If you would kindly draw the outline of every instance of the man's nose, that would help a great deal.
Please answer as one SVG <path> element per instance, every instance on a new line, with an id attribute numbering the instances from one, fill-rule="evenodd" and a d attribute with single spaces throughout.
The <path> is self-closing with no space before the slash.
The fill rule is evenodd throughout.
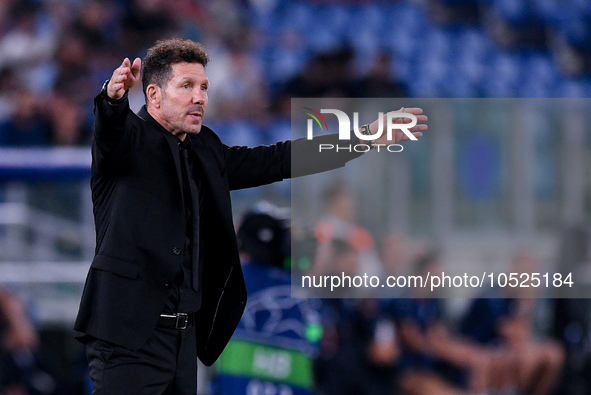
<path id="1" fill-rule="evenodd" d="M 202 90 L 199 89 L 193 96 L 193 103 L 198 104 L 203 104 L 206 98 L 206 92 Z"/>

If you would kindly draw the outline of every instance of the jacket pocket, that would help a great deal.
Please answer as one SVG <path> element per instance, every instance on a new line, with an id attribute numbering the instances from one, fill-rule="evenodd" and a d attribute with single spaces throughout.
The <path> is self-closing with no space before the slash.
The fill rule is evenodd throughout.
<path id="1" fill-rule="evenodd" d="M 138 277 L 140 266 L 137 264 L 108 255 L 103 254 L 99 254 L 95 256 L 90 268 L 98 269 L 110 272 L 127 278 L 134 279 Z"/>

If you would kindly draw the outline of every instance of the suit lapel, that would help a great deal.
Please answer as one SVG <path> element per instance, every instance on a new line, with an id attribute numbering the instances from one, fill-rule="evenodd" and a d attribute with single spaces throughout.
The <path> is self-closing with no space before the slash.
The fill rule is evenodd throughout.
<path id="1" fill-rule="evenodd" d="M 206 132 L 202 129 L 201 133 L 191 137 L 191 146 L 198 159 L 202 169 L 203 176 L 203 180 L 209 187 L 215 206 L 223 221 L 233 231 L 232 211 L 229 192 L 228 188 L 224 185 L 224 178 L 222 175 L 222 170 L 212 151 L 215 148 L 208 146 Z"/>
<path id="2" fill-rule="evenodd" d="M 215 165 L 215 160 L 209 149 L 208 150 L 203 141 L 202 136 L 196 135 L 198 136 L 190 136 L 191 140 L 191 147 L 201 166 L 205 180 L 208 184 L 213 192 L 218 191 L 220 177 L 214 177 L 221 172 Z"/>

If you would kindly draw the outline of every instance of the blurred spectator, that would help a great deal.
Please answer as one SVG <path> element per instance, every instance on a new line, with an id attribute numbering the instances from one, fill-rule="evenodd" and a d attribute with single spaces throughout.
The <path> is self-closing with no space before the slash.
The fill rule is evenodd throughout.
<path id="1" fill-rule="evenodd" d="M 582 270 L 589 262 L 591 258 L 591 233 L 586 221 L 582 223 L 578 223 L 564 229 L 560 235 L 558 255 L 559 259 L 556 263 L 559 270 L 566 273 Z"/>
<path id="2" fill-rule="evenodd" d="M 586 394 L 591 386 L 591 315 L 591 299 L 574 299 L 554 299 L 553 335 L 560 340 L 565 350 L 565 361 L 563 374 L 557 386 L 561 395 L 571 395 Z"/>
<path id="3" fill-rule="evenodd" d="M 291 299 L 289 224 L 288 213 L 266 203 L 261 203 L 246 213 L 241 221 L 237 234 L 243 262 L 243 271 L 249 296 L 244 314 L 232 338 L 216 364 L 218 375 L 214 383 L 214 393 L 218 395 L 262 394 L 267 393 L 311 394 L 313 387 L 312 359 L 317 350 L 322 331 L 320 323 L 320 301 L 313 299 Z"/>
<path id="4" fill-rule="evenodd" d="M 531 292 L 536 287 L 519 288 L 519 293 L 515 293 L 518 288 L 504 287 L 498 299 L 478 299 L 474 300 L 463 321 L 461 331 L 464 335 L 480 344 L 491 346 L 496 346 L 497 350 L 505 350 L 513 355 L 515 359 L 516 384 L 520 392 L 538 395 L 549 394 L 559 377 L 564 363 L 564 350 L 558 343 L 552 340 L 541 340 L 537 338 L 532 327 L 537 299 L 531 299 Z M 520 254 L 515 257 L 510 272 L 515 273 L 536 273 L 534 257 L 527 254 Z M 530 291 L 524 294 L 523 290 Z"/>
<path id="5" fill-rule="evenodd" d="M 211 19 L 219 25 L 212 27 L 216 30 L 212 33 L 218 34 L 225 38 L 232 38 L 236 40 L 240 40 L 240 38 L 244 38 L 245 28 L 247 28 L 247 20 L 246 16 L 248 11 L 245 6 L 246 2 L 231 0 L 221 0 L 214 2 L 207 2 L 207 8 L 210 14 Z"/>
<path id="6" fill-rule="evenodd" d="M 535 2 L 519 1 L 514 1 L 510 0 L 493 2 L 483 8 L 483 25 L 493 39 L 501 48 L 508 49 L 547 49 L 548 45 L 546 27 L 536 11 Z"/>
<path id="7" fill-rule="evenodd" d="M 517 386 L 522 393 L 535 394 L 549 394 L 559 377 L 564 361 L 564 351 L 558 344 L 552 341 L 542 341 L 535 339 L 530 326 L 532 300 L 518 299 L 476 299 L 472 304 L 463 322 L 462 333 L 466 336 L 482 344 L 492 346 L 501 347 L 512 353 L 516 359 L 515 370 Z"/>
<path id="8" fill-rule="evenodd" d="M 317 375 L 317 390 L 318 394 L 361 395 L 392 395 L 400 392 L 396 385 L 399 370 L 400 352 L 394 321 L 383 301 L 375 299 L 331 299 L 325 301 L 326 308 L 323 312 L 325 331 L 322 341 L 321 353 L 315 363 L 315 371 Z"/>
<path id="9" fill-rule="evenodd" d="M 348 241 L 340 239 L 334 239 L 327 243 L 319 244 L 311 269 L 305 273 L 315 279 L 327 278 L 323 276 L 335 276 L 340 278 L 343 276 L 353 277 L 358 275 L 360 263 L 360 255 L 358 250 L 351 245 Z M 363 295 L 364 289 L 359 287 L 355 287 L 349 283 L 345 284 L 341 284 L 333 289 L 325 287 L 317 288 L 323 292 L 322 296 L 329 297 L 353 297 Z"/>
<path id="10" fill-rule="evenodd" d="M 558 387 L 563 395 L 574 395 L 584 393 L 591 385 L 591 314 L 591 299 L 573 298 L 553 299 L 552 334 L 555 338 L 560 340 L 565 350 L 565 363 L 563 375 Z M 590 258 L 590 234 L 588 226 L 585 222 L 565 228 L 560 235 L 558 257 L 556 271 L 563 273 L 582 273 Z M 572 296 L 583 295 L 580 289 L 572 290 Z"/>
<path id="11" fill-rule="evenodd" d="M 260 120 L 268 113 L 269 100 L 261 65 L 248 49 L 244 36 L 240 41 L 234 40 L 230 41 L 227 47 L 223 46 L 227 51 L 218 51 L 215 60 L 216 67 L 209 69 L 208 73 L 210 80 L 217 82 L 211 85 L 208 95 L 210 101 L 209 107 L 212 111 L 214 117 L 226 119 L 233 118 L 237 119 Z"/>
<path id="12" fill-rule="evenodd" d="M 474 24 L 479 22 L 480 12 L 479 14 L 480 5 L 478 0 L 428 0 L 427 3 L 429 14 L 432 19 L 438 23 L 445 25 L 470 24 Z"/>
<path id="13" fill-rule="evenodd" d="M 396 80 L 396 76 L 392 73 L 393 68 L 391 56 L 387 51 L 382 50 L 377 53 L 374 58 L 369 72 L 366 76 L 356 83 L 351 93 L 352 97 L 366 97 L 387 98 L 408 97 L 407 89 L 401 82 Z"/>
<path id="14" fill-rule="evenodd" d="M 122 23 L 123 30 L 122 35 L 129 47 L 136 51 L 145 49 L 157 40 L 167 38 L 175 35 L 177 27 L 174 18 L 174 7 L 171 7 L 168 1 L 164 0 L 131 0 L 124 19 Z"/>
<path id="15" fill-rule="evenodd" d="M 12 0 L 5 0 L 0 2 L 0 37 L 4 36 L 10 28 L 11 10 L 12 4 L 16 1 Z"/>
<path id="16" fill-rule="evenodd" d="M 326 207 L 326 215 L 316 223 L 314 231 L 316 238 L 319 243 L 319 254 L 321 254 L 323 249 L 336 239 L 343 240 L 356 250 L 359 255 L 359 261 L 357 274 L 363 274 L 374 275 L 381 272 L 381 265 L 375 249 L 375 243 L 372 234 L 366 229 L 356 223 L 355 213 L 355 198 L 351 189 L 344 182 L 337 181 L 328 186 L 324 192 L 324 200 Z"/>
<path id="17" fill-rule="evenodd" d="M 54 85 L 54 91 L 58 91 L 62 95 L 67 97 L 80 105 L 92 106 L 92 102 L 94 91 L 94 86 L 89 61 L 91 54 L 86 47 L 89 44 L 79 36 L 72 33 L 64 35 L 56 52 L 56 60 L 60 66 Z"/>
<path id="18" fill-rule="evenodd" d="M 90 130 L 86 127 L 87 123 L 83 116 L 84 112 L 80 109 L 78 104 L 69 97 L 59 92 L 55 92 L 52 96 L 47 105 L 47 111 L 49 116 L 50 128 L 50 136 L 51 144 L 56 146 L 90 144 Z"/>
<path id="19" fill-rule="evenodd" d="M 410 292 L 414 299 L 401 299 L 393 300 L 391 306 L 398 321 L 403 354 L 402 365 L 401 386 L 407 394 L 444 394 L 481 393 L 489 389 L 502 390 L 511 382 L 512 360 L 509 355 L 493 352 L 452 334 L 446 327 L 440 299 L 429 299 L 428 288 L 413 287 Z M 428 273 L 442 273 L 436 253 L 428 253 L 417 260 L 414 274 L 423 277 Z"/>
<path id="20" fill-rule="evenodd" d="M 14 3 L 12 10 L 12 28 L 0 41 L 0 68 L 9 67 L 14 71 L 19 85 L 34 92 L 41 92 L 50 86 L 50 77 L 46 74 L 51 72 L 47 69 L 53 56 L 55 47 L 55 31 L 50 25 L 40 20 L 44 15 L 41 4 L 33 0 L 25 0 Z"/>
<path id="21" fill-rule="evenodd" d="M 15 146 L 38 146 L 48 144 L 50 140 L 49 135 L 49 125 L 42 111 L 42 106 L 31 91 L 24 90 L 19 90 L 15 99 L 16 107 L 15 112 L 12 117 L 0 124 L 0 145 Z"/>
<path id="22" fill-rule="evenodd" d="M 353 53 L 350 47 L 343 47 L 332 51 L 315 56 L 300 74 L 286 82 L 285 86 L 278 94 L 274 101 L 275 111 L 284 116 L 289 116 L 291 107 L 290 104 L 291 97 L 305 97 L 309 98 L 324 97 L 353 97 L 355 79 L 351 72 Z"/>
<path id="23" fill-rule="evenodd" d="M 14 73 L 11 68 L 5 67 L 0 69 L 0 123 L 2 123 L 10 118 L 13 114 L 16 108 L 15 101 L 15 97 L 17 96 L 18 84 L 15 78 Z"/>
<path id="24" fill-rule="evenodd" d="M 404 276 L 412 274 L 412 264 L 420 250 L 409 240 L 403 236 L 393 233 L 386 236 L 381 243 L 380 256 L 384 276 Z M 404 288 L 389 288 L 384 290 L 386 292 L 386 296 L 391 298 L 409 296 L 404 294 Z"/>
<path id="25" fill-rule="evenodd" d="M 580 20 L 573 23 L 574 27 L 577 34 L 573 34 L 574 37 L 569 37 L 569 32 L 561 32 L 551 31 L 550 36 L 550 47 L 552 55 L 555 61 L 566 76 L 577 77 L 587 75 L 591 73 L 591 32 L 588 27 L 591 20 L 591 17 L 587 17 L 587 20 Z"/>
<path id="26" fill-rule="evenodd" d="M 72 34 L 64 34 L 63 40 L 73 39 L 81 41 L 85 43 L 85 50 L 91 53 L 96 51 L 113 50 L 112 46 L 116 44 L 121 35 L 120 27 L 121 23 L 119 15 L 122 7 L 121 3 L 118 5 L 112 1 L 89 0 L 82 3 L 78 14 L 74 14 L 76 17 L 71 26 Z M 78 62 L 87 63 L 87 56 L 78 59 Z M 74 52 L 79 53 L 80 49 L 76 48 Z"/>
<path id="27" fill-rule="evenodd" d="M 22 304 L 16 297 L 5 290 L 0 289 L 0 393 L 8 395 L 30 395 L 53 394 L 57 385 L 55 378 L 47 372 L 41 361 L 38 351 L 39 340 L 35 329 L 31 321 L 28 317 Z"/>

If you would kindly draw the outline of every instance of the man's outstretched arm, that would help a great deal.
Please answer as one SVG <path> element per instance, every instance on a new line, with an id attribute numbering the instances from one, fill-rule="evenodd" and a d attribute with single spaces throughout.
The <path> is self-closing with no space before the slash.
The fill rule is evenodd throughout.
<path id="1" fill-rule="evenodd" d="M 129 58 L 125 58 L 122 63 L 113 73 L 101 92 L 95 99 L 95 106 L 94 111 L 95 117 L 94 134 L 97 139 L 117 140 L 121 137 L 125 124 L 125 117 L 129 111 L 129 107 L 126 98 L 126 92 L 140 81 L 141 60 L 137 57 L 131 65 Z"/>
<path id="2" fill-rule="evenodd" d="M 105 84 L 102 91 L 95 98 L 94 114 L 95 118 L 93 129 L 93 172 L 99 172 L 107 166 L 107 158 L 120 158 L 125 150 L 120 148 L 125 135 L 127 117 L 130 112 L 129 104 L 126 92 L 140 80 L 141 60 L 137 57 L 132 64 L 129 59 L 125 58 L 121 65 L 114 71 L 111 77 Z"/>

